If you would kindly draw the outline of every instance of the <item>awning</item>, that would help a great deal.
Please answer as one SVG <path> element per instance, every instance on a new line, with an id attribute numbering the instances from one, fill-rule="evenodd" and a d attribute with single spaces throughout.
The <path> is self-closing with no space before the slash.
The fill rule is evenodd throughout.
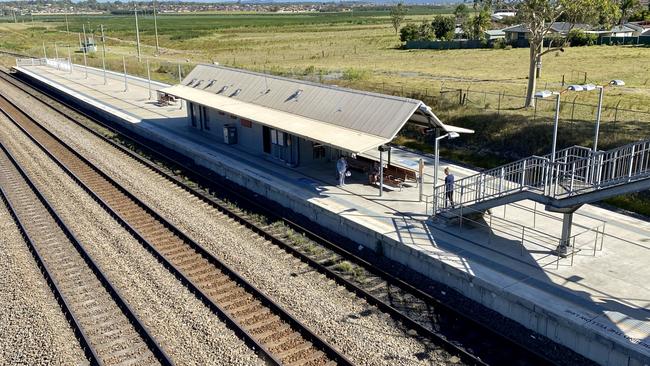
<path id="1" fill-rule="evenodd" d="M 390 142 L 392 138 L 383 137 L 348 128 L 286 112 L 266 107 L 182 85 L 176 85 L 166 88 L 160 89 L 159 92 L 174 96 L 200 105 L 253 121 L 259 124 L 290 133 L 306 139 L 324 144 L 353 153 L 358 154 Z M 432 117 L 447 131 L 452 131 L 462 133 L 470 133 L 474 131 L 455 127 L 443 125 L 428 108 L 419 110 L 428 118 Z"/>

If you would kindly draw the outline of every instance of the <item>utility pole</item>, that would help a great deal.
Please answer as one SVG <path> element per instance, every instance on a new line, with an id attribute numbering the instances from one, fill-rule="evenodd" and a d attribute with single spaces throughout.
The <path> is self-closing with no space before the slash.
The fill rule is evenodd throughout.
<path id="1" fill-rule="evenodd" d="M 66 27 L 67 33 L 70 33 L 69 28 L 69 26 L 67 14 L 66 12 L 65 17 Z"/>
<path id="2" fill-rule="evenodd" d="M 101 30 L 102 48 L 102 63 L 103 69 L 104 85 L 106 85 L 107 84 L 106 71 L 105 56 L 106 58 L 105 40 L 103 24 L 100 25 Z"/>
<path id="3" fill-rule="evenodd" d="M 153 3 L 153 11 L 154 23 L 155 33 L 156 51 L 156 55 L 158 55 L 160 54 L 159 47 L 159 41 L 157 27 L 157 23 L 156 4 L 156 0 L 154 0 Z"/>
<path id="4" fill-rule="evenodd" d="M 88 41 L 86 34 L 85 28 L 85 24 L 82 23 L 83 37 L 84 48 L 87 45 Z"/>
<path id="5" fill-rule="evenodd" d="M 137 6 L 136 4 L 134 10 L 135 18 L 136 36 L 137 52 L 138 62 L 141 62 L 141 58 L 140 41 L 139 30 L 138 21 Z"/>
<path id="6" fill-rule="evenodd" d="M 47 55 L 45 43 L 43 40 L 43 47 L 44 57 L 47 61 Z"/>

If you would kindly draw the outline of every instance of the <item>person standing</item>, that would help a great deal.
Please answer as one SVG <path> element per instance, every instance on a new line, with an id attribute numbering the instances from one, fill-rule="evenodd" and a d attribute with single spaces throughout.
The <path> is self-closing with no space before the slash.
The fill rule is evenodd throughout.
<path id="1" fill-rule="evenodd" d="M 346 161 L 345 157 L 341 156 L 337 162 L 336 165 L 337 172 L 338 174 L 339 182 L 338 186 L 344 186 L 345 184 L 345 178 L 348 167 L 347 161 Z"/>
<path id="2" fill-rule="evenodd" d="M 454 194 L 454 185 L 455 179 L 454 175 L 450 173 L 450 171 L 448 167 L 447 166 L 444 170 L 445 178 L 445 207 L 447 207 L 448 203 L 450 203 L 452 208 L 454 207 L 453 192 Z"/>

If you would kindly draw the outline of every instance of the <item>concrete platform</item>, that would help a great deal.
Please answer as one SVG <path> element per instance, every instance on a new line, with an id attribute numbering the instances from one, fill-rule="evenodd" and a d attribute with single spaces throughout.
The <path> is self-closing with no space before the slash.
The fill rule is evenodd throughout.
<path id="1" fill-rule="evenodd" d="M 25 76 L 59 91 L 63 97 L 82 100 L 89 107 L 141 134 L 172 147 L 231 180 L 287 207 L 435 280 L 446 284 L 472 299 L 604 365 L 650 365 L 650 285 L 646 282 L 650 275 L 650 223 L 590 205 L 582 207 L 574 218 L 575 254 L 566 258 L 557 258 L 552 252 L 559 240 L 562 217 L 544 211 L 530 201 L 494 209 L 482 219 L 450 222 L 427 221 L 427 204 L 419 200 L 419 187 L 413 184 L 401 191 L 386 191 L 380 198 L 377 188 L 365 184 L 367 178 L 359 173 L 353 174 L 345 187 L 336 187 L 333 161 L 329 166 L 304 166 L 293 169 L 206 138 L 188 127 L 182 106 L 157 107 L 150 101 L 147 80 L 129 77 L 129 91 L 124 91 L 123 75 L 111 73 L 105 86 L 101 70 L 90 70 L 87 80 L 81 66 L 70 72 L 44 66 L 23 66 L 16 69 Z M 393 162 L 409 165 L 423 157 L 427 173 L 423 187 L 426 195 L 432 192 L 432 158 L 397 148 L 392 155 Z M 449 162 L 444 162 L 458 178 L 475 172 Z"/>

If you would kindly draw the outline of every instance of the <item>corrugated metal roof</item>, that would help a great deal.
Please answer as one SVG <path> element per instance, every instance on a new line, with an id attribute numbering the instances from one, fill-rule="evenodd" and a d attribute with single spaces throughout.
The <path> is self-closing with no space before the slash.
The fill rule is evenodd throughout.
<path id="1" fill-rule="evenodd" d="M 177 85 L 160 90 L 160 91 L 207 107 L 212 108 L 250 120 L 277 129 L 290 132 L 295 135 L 314 141 L 333 146 L 354 153 L 360 153 L 386 143 L 392 139 L 370 134 L 323 122 L 239 100 L 186 86 L 182 85 Z"/>
<path id="2" fill-rule="evenodd" d="M 198 89 L 243 101 L 347 128 L 391 139 L 423 104 L 418 100 L 355 90 L 298 80 L 214 65 L 197 65 L 182 81 L 183 85 L 195 86 L 201 79 Z M 431 113 L 428 117 L 432 119 L 434 124 L 442 125 L 437 117 Z M 234 95 L 235 90 L 239 90 L 238 94 Z"/>
<path id="3" fill-rule="evenodd" d="M 214 65 L 198 65 L 183 79 L 181 87 L 166 88 L 160 91 L 237 115 L 255 120 L 259 123 L 271 126 L 274 122 L 265 121 L 261 114 L 258 119 L 243 116 L 244 111 L 251 111 L 254 106 L 263 107 L 269 113 L 297 120 L 301 119 L 307 125 L 294 130 L 276 127 L 301 136 L 301 131 L 318 128 L 329 131 L 346 132 L 353 135 L 377 137 L 376 141 L 383 141 L 374 146 L 368 145 L 370 149 L 393 139 L 406 122 L 410 120 L 441 128 L 446 131 L 474 133 L 470 130 L 444 125 L 425 104 L 418 100 L 337 87 Z M 354 152 L 361 152 L 369 138 L 353 147 L 336 142 L 348 138 L 342 136 L 328 138 L 329 143 L 324 141 L 324 137 L 316 132 L 314 136 L 303 136 Z M 238 112 L 233 106 L 245 108 Z M 212 96 L 216 99 L 210 102 L 207 96 Z M 191 93 L 192 89 L 202 93 Z M 201 98 L 200 102 L 191 98 Z M 225 110 L 217 106 L 230 108 Z M 236 101 L 245 103 L 231 103 Z"/>

